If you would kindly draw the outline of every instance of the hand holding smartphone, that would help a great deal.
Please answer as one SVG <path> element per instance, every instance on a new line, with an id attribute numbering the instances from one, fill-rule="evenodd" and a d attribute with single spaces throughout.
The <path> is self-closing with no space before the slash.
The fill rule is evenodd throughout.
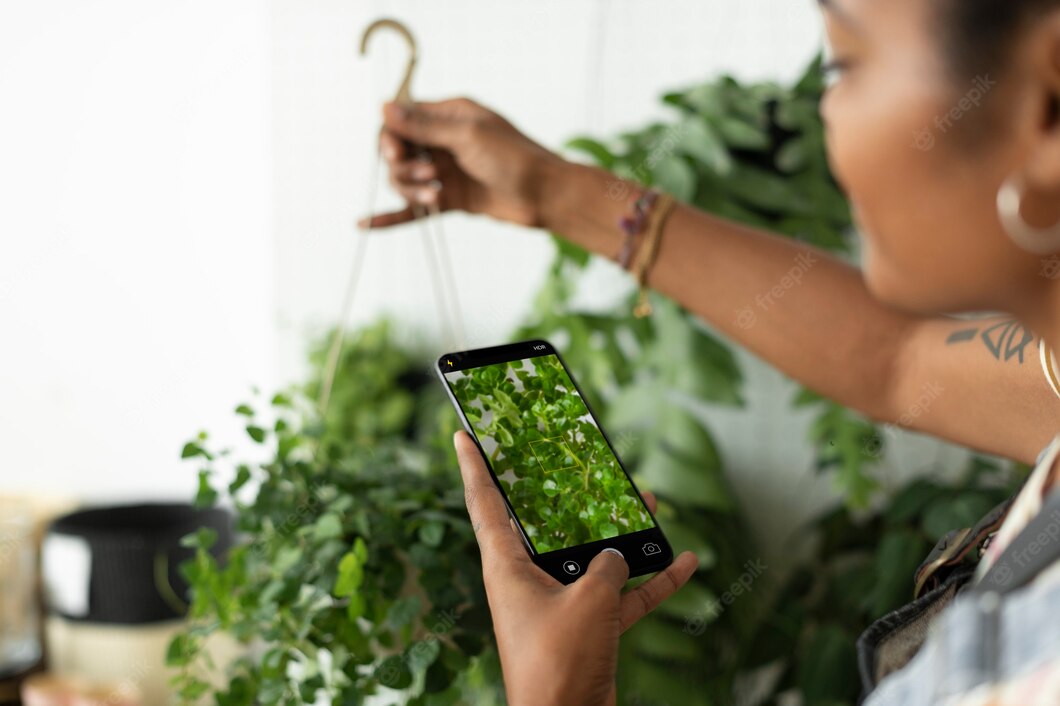
<path id="1" fill-rule="evenodd" d="M 468 432 L 474 439 L 535 564 L 566 585 L 578 579 L 595 555 L 607 547 L 620 551 L 629 566 L 630 578 L 662 570 L 673 561 L 673 551 L 555 347 L 545 340 L 535 340 L 443 355 L 437 361 L 437 371 Z"/>

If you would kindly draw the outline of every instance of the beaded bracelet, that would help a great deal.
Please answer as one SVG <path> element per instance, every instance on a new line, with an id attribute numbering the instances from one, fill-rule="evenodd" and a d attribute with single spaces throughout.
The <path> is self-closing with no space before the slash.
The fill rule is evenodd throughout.
<path id="1" fill-rule="evenodd" d="M 632 208 L 632 213 L 622 216 L 618 221 L 618 226 L 625 236 L 621 250 L 615 258 L 619 265 L 628 270 L 632 259 L 636 238 L 643 231 L 652 208 L 661 193 L 654 189 L 649 189 L 640 193 L 633 203 Z"/>

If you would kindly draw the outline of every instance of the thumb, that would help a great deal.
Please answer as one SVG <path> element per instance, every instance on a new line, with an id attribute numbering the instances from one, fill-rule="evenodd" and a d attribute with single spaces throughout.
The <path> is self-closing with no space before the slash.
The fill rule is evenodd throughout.
<path id="1" fill-rule="evenodd" d="M 398 211 L 368 216 L 362 218 L 357 221 L 357 227 L 361 229 L 368 229 L 385 228 L 405 223 L 416 220 L 417 216 L 415 210 L 410 206 L 408 206 Z"/>
<path id="2" fill-rule="evenodd" d="M 444 101 L 432 103 L 420 102 L 400 104 L 392 101 L 384 104 L 383 111 L 383 120 L 385 128 L 399 136 L 418 145 L 448 149 L 452 149 L 460 140 L 468 121 L 459 118 L 450 101 Z"/>
<path id="3" fill-rule="evenodd" d="M 629 577 L 629 567 L 621 552 L 616 549 L 608 547 L 596 555 L 590 563 L 584 576 L 596 576 L 607 584 L 613 586 L 616 592 L 621 591 Z"/>

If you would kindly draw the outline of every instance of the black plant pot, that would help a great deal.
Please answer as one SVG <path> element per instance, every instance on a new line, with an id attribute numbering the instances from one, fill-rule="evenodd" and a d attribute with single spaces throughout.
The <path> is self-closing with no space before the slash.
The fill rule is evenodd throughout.
<path id="1" fill-rule="evenodd" d="M 171 620 L 183 616 L 186 610 L 188 586 L 179 571 L 179 565 L 194 554 L 194 549 L 181 546 L 180 539 L 204 526 L 215 530 L 219 536 L 211 551 L 219 559 L 233 545 L 233 524 L 230 512 L 220 509 L 198 509 L 186 504 L 142 504 L 85 509 L 60 517 L 50 526 L 45 544 L 45 582 L 49 612 L 72 621 L 118 624 L 140 624 Z M 49 576 L 49 568 L 66 555 L 83 562 L 87 550 L 87 602 L 68 600 L 70 586 L 59 592 L 49 583 L 71 579 L 62 575 L 62 566 L 51 569 L 56 575 Z M 58 599 L 59 593 L 66 593 L 67 599 Z M 57 552 L 49 562 L 48 552 Z"/>

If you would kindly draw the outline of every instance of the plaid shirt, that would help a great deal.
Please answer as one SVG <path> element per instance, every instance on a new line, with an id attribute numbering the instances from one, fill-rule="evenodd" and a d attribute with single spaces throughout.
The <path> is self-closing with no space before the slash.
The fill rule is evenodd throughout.
<path id="1" fill-rule="evenodd" d="M 1038 574 L 1029 585 L 1003 597 L 1000 612 L 1000 634 L 995 642 L 1002 651 L 996 678 L 973 688 L 960 689 L 961 681 L 976 682 L 956 667 L 971 660 L 961 661 L 983 647 L 973 639 L 969 645 L 967 635 L 980 636 L 971 628 L 980 618 L 971 597 L 960 596 L 937 618 L 929 639 L 905 668 L 886 677 L 865 702 L 864 706 L 915 706 L 920 703 L 953 706 L 1053 706 L 1060 704 L 1060 561 Z M 1059 433 L 1040 455 L 1036 466 L 989 545 L 976 571 L 975 580 L 980 580 L 1014 539 L 1042 510 L 1047 481 L 1052 470 L 1060 467 L 1060 437 Z M 1060 528 L 1059 512 L 1056 526 Z"/>

